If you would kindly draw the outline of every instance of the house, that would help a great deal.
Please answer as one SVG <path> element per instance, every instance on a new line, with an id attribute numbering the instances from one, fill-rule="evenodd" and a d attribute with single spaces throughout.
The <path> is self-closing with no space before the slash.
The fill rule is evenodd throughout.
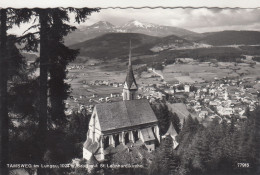
<path id="1" fill-rule="evenodd" d="M 208 115 L 208 111 L 203 111 L 205 110 L 201 111 L 200 110 L 199 117 L 203 119 Z"/>
<path id="2" fill-rule="evenodd" d="M 179 144 L 176 140 L 176 136 L 178 135 L 174 127 L 173 126 L 172 122 L 171 121 L 168 131 L 165 133 L 166 134 L 161 137 L 164 138 L 169 135 L 173 140 L 173 149 L 175 149 Z"/>
<path id="3" fill-rule="evenodd" d="M 110 96 L 111 98 L 120 97 L 120 93 L 111 93 Z"/>
<path id="4" fill-rule="evenodd" d="M 188 85 L 184 85 L 184 91 L 186 92 L 190 92 L 190 86 Z"/>

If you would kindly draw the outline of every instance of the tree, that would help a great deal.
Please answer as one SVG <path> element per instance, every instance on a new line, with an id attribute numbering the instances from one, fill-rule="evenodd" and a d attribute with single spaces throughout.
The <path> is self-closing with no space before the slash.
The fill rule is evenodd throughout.
<path id="1" fill-rule="evenodd" d="M 179 133 L 181 129 L 181 125 L 180 120 L 177 114 L 176 113 L 172 113 L 171 110 L 169 113 L 170 117 L 169 115 L 170 119 L 170 123 L 171 121 L 177 133 Z"/>
<path id="2" fill-rule="evenodd" d="M 7 64 L 8 66 L 7 59 L 7 10 L 5 9 L 1 9 L 0 12 L 0 23 L 1 21 L 0 32 L 1 41 L 0 50 L 0 140 L 1 143 L 0 148 L 0 165 L 1 170 L 0 174 L 8 174 L 8 170 L 6 166 L 8 162 L 8 139 L 9 141 L 8 132 L 8 127 L 9 123 L 7 105 L 8 107 L 7 101 L 8 103 L 7 96 L 7 76 L 8 78 L 7 71 L 8 73 Z"/>
<path id="3" fill-rule="evenodd" d="M 163 103 L 158 104 L 160 105 L 152 105 L 152 108 L 158 120 L 159 124 L 160 134 L 163 135 L 167 132 L 170 125 L 170 122 L 172 122 L 174 127 L 177 132 L 177 134 L 180 130 L 181 124 L 180 125 L 180 120 L 176 113 L 172 113 L 169 109 L 167 105 Z"/>
<path id="4" fill-rule="evenodd" d="M 60 8 L 55 9 L 33 9 L 36 17 L 39 16 L 39 25 L 35 25 L 34 27 L 39 27 L 40 45 L 40 73 L 39 82 L 40 86 L 39 91 L 39 119 L 38 142 L 40 155 L 39 157 L 43 158 L 45 153 L 47 149 L 46 140 L 46 135 L 49 129 L 54 129 L 63 128 L 66 121 L 64 111 L 65 108 L 64 103 L 64 99 L 66 99 L 67 95 L 68 86 L 63 82 L 66 77 L 66 67 L 69 61 L 73 60 L 76 56 L 77 51 L 71 50 L 64 46 L 63 41 L 63 37 L 65 36 L 75 28 L 65 23 L 71 19 L 68 16 L 68 12 L 75 13 L 75 18 L 76 22 L 84 21 L 89 14 L 94 11 L 97 11 L 97 9 L 87 9 L 89 8 L 78 9 L 70 8 L 66 9 Z M 48 97 L 50 97 L 50 101 L 49 114 L 48 112 Z M 48 83 L 48 76 L 50 73 L 50 80 Z"/>
<path id="5" fill-rule="evenodd" d="M 49 51 L 48 47 L 48 43 L 50 27 L 49 25 L 50 19 L 47 9 L 36 9 L 37 14 L 39 15 L 40 31 L 40 69 L 39 86 L 40 84 L 39 93 L 39 124 L 38 133 L 37 135 L 38 139 L 39 157 L 40 159 L 38 163 L 43 163 L 43 160 L 44 154 L 46 150 L 46 145 L 47 123 L 47 118 L 48 116 L 47 111 L 48 93 L 47 89 L 48 75 Z M 44 170 L 40 169 L 39 174 L 44 174 Z"/>
<path id="6" fill-rule="evenodd" d="M 15 45 L 18 41 L 18 37 L 14 36 L 7 35 L 7 30 L 11 28 L 15 24 L 20 26 L 20 23 L 28 21 L 30 18 L 30 14 L 27 9 L 23 10 L 19 9 L 13 9 L 7 8 L 9 9 L 1 9 L 0 15 L 1 17 L 0 37 L 1 41 L 0 52 L 0 100 L 1 98 L 0 105 L 0 135 L 1 141 L 0 150 L 1 164 L 0 166 L 1 170 L 0 174 L 7 174 L 7 170 L 6 165 L 8 162 L 8 158 L 9 148 L 11 144 L 9 144 L 9 135 L 8 131 L 11 129 L 12 125 L 10 125 L 8 113 L 13 111 L 9 111 L 10 107 L 13 103 L 9 103 L 9 98 L 8 89 L 12 88 L 17 80 L 18 79 L 23 79 L 25 74 L 21 70 L 25 71 L 21 66 L 25 65 L 21 55 Z M 18 15 L 22 13 L 24 15 Z"/>
<path id="7" fill-rule="evenodd" d="M 198 132 L 195 137 L 194 139 L 195 143 L 195 151 L 196 153 L 194 158 L 192 162 L 194 171 L 195 172 L 203 173 L 206 172 L 209 167 L 208 168 L 208 163 L 210 160 L 210 152 L 209 145 L 210 141 L 205 129 L 203 130 Z"/>
<path id="8" fill-rule="evenodd" d="M 51 54 L 50 57 L 50 70 L 49 68 L 50 76 L 49 85 L 50 109 L 51 123 L 57 128 L 64 128 L 66 121 L 65 112 L 64 114 L 65 109 L 65 105 L 64 100 L 66 100 L 68 96 L 68 91 L 70 86 L 66 83 L 64 81 L 66 77 L 66 67 L 70 62 L 76 58 L 78 51 L 76 50 L 70 49 L 63 44 L 63 37 L 67 35 L 70 32 L 76 28 L 69 25 L 64 22 L 69 20 L 67 11 L 59 8 L 55 8 L 50 10 L 51 15 L 53 23 L 50 30 L 50 37 L 49 46 L 51 46 L 49 49 Z"/>
<path id="9" fill-rule="evenodd" d="M 172 136 L 165 136 L 167 137 L 163 140 L 162 141 L 160 146 L 159 149 L 156 150 L 155 156 L 152 163 L 149 168 L 149 174 L 154 175 L 152 174 L 157 174 L 161 175 L 168 174 L 166 175 L 174 174 L 176 173 L 179 167 L 179 158 L 175 151 L 173 149 L 173 141 L 171 137 Z"/>

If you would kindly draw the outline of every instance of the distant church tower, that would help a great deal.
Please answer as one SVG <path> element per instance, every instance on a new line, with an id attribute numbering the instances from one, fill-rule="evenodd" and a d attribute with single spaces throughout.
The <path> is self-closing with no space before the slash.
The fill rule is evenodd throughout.
<path id="1" fill-rule="evenodd" d="M 124 83 L 123 92 L 122 97 L 123 95 L 123 100 L 131 100 L 136 99 L 136 94 L 138 90 L 138 87 L 136 82 L 135 79 L 132 67 L 131 58 L 131 40 L 130 42 L 130 46 L 129 57 L 129 61 L 127 74 L 126 79 Z"/>

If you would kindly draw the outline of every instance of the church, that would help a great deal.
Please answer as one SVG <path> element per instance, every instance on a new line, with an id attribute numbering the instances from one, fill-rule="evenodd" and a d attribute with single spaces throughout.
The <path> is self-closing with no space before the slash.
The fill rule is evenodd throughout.
<path id="1" fill-rule="evenodd" d="M 159 132 L 158 121 L 147 99 L 136 99 L 138 90 L 138 86 L 135 79 L 132 66 L 131 59 L 131 48 L 130 50 L 129 57 L 129 61 L 127 73 L 125 81 L 123 87 L 123 92 L 122 94 L 123 100 L 118 102 L 97 104 L 94 108 L 89 124 L 89 129 L 87 134 L 87 138 L 83 146 L 83 159 L 90 160 L 94 156 L 96 160 L 101 161 L 105 159 L 105 155 L 108 154 L 108 150 L 115 149 L 120 146 L 130 147 L 138 143 L 145 146 L 149 152 L 155 150 L 156 143 L 160 143 L 160 137 Z"/>

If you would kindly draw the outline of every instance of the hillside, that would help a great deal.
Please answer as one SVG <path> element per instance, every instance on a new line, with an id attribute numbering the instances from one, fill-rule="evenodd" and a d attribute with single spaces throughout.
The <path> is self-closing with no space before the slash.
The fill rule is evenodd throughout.
<path id="1" fill-rule="evenodd" d="M 65 44 L 67 45 L 71 45 L 88 40 L 102 35 L 108 33 L 112 33 L 116 32 L 116 27 L 110 23 L 105 21 L 100 21 L 90 26 L 82 26 L 77 29 L 64 38 Z"/>
<path id="2" fill-rule="evenodd" d="M 182 49 L 193 46 L 195 44 L 192 42 L 187 40 L 180 37 L 174 35 L 170 35 L 159 39 L 155 45 L 151 48 L 152 51 L 157 52 L 169 49 Z"/>
<path id="3" fill-rule="evenodd" d="M 100 59 L 105 58 L 103 59 L 108 58 L 123 57 L 128 55 L 129 51 L 129 43 L 131 39 L 132 45 L 132 51 L 134 55 L 140 55 L 151 54 L 150 48 L 160 39 L 158 37 L 150 36 L 142 34 L 132 33 L 109 33 L 111 34 L 106 34 L 99 37 L 75 44 L 71 46 L 70 47 L 74 49 L 80 49 L 80 56 L 91 57 Z"/>
<path id="4" fill-rule="evenodd" d="M 150 55 L 156 52 L 169 49 L 180 48 L 194 45 L 193 43 L 174 35 L 169 36 L 160 38 L 160 37 L 151 36 L 137 33 L 109 33 L 93 39 L 89 40 L 70 46 L 71 48 L 76 49 L 80 49 L 80 56 L 98 58 L 98 59 L 107 58 L 113 58 L 117 57 L 121 58 L 127 56 L 129 52 L 129 43 L 131 39 L 132 45 L 132 51 L 133 55 Z"/>
<path id="5" fill-rule="evenodd" d="M 223 32 L 219 32 L 203 33 L 204 37 L 198 39 L 199 42 L 208 44 L 216 46 L 231 45 L 255 45 L 260 44 L 260 32 L 254 31 L 221 31 Z"/>
<path id="6" fill-rule="evenodd" d="M 222 61 L 239 61 L 245 55 L 259 55 L 258 46 L 247 46 L 248 45 L 253 45 L 260 44 L 260 32 L 250 31 L 225 31 L 221 32 L 207 33 L 203 34 L 203 38 L 196 42 L 211 44 L 213 46 L 203 46 L 203 44 L 197 44 L 193 42 L 174 35 L 172 35 L 165 37 L 158 37 L 135 33 L 113 33 L 105 34 L 96 38 L 92 39 L 72 45 L 71 48 L 80 49 L 80 56 L 84 59 L 88 57 L 100 59 L 108 59 L 115 58 L 126 59 L 129 52 L 129 41 L 132 40 L 132 52 L 134 56 L 147 55 L 156 55 L 157 59 L 176 58 L 180 57 L 183 58 L 192 58 L 202 60 L 216 59 Z M 236 45 L 234 44 L 241 45 L 246 45 L 244 46 L 227 46 L 230 45 Z M 140 59 L 139 62 L 143 62 Z"/>

